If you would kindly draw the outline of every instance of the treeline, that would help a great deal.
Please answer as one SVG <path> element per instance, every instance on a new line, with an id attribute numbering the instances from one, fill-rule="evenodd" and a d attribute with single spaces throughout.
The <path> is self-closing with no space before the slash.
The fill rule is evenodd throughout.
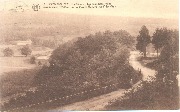
<path id="1" fill-rule="evenodd" d="M 161 68 L 162 68 L 162 66 L 167 68 L 167 72 L 171 72 L 174 71 L 178 72 L 179 64 L 178 66 L 179 54 L 179 31 L 175 30 L 171 30 L 166 28 L 157 28 L 153 34 L 152 37 L 149 34 L 149 32 L 145 25 L 143 26 L 140 31 L 139 33 L 141 33 L 137 36 L 137 40 L 136 49 L 140 51 L 141 52 L 143 52 L 145 57 L 146 57 L 146 48 L 149 43 L 152 43 L 154 47 L 157 52 L 157 57 L 159 52 L 160 54 L 160 56 L 154 62 L 150 63 L 147 64 L 147 66 L 157 70 Z M 160 50 L 161 52 L 158 51 Z"/>
<path id="2" fill-rule="evenodd" d="M 146 56 L 146 48 L 148 44 L 152 43 L 154 47 L 157 52 L 157 57 L 160 49 L 162 49 L 160 50 L 165 49 L 162 51 L 165 52 L 167 51 L 164 51 L 165 50 L 169 50 L 168 51 L 170 54 L 168 55 L 175 55 L 173 54 L 178 53 L 179 49 L 178 45 L 179 39 L 179 31 L 175 30 L 171 30 L 166 28 L 157 28 L 151 37 L 149 34 L 149 31 L 147 27 L 146 26 L 142 26 L 141 30 L 139 31 L 139 35 L 137 36 L 137 40 L 136 49 L 140 51 L 141 52 L 143 52 L 145 58 Z"/>
<path id="3" fill-rule="evenodd" d="M 31 39 L 33 43 L 33 45 L 37 46 L 41 46 L 51 48 L 55 48 L 60 44 L 62 43 L 58 43 L 60 42 L 56 40 L 58 39 L 50 39 L 36 38 L 31 38 Z"/>
<path id="4" fill-rule="evenodd" d="M 17 37 L 19 38 L 15 37 L 17 38 L 4 38 L 4 40 L 1 40 L 0 43 L 4 44 L 8 44 L 13 41 L 25 41 L 29 39 L 31 40 L 33 45 L 38 46 L 40 46 L 52 48 L 56 48 L 58 45 L 63 43 L 63 41 L 61 40 L 56 39 L 58 38 L 50 38 L 48 40 L 45 36 L 45 38 L 41 37 L 42 38 L 34 37 Z"/>

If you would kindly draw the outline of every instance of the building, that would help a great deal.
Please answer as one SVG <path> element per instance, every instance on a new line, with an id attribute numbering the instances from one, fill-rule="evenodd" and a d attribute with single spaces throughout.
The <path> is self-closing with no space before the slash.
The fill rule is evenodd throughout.
<path id="1" fill-rule="evenodd" d="M 25 41 L 12 41 L 11 43 L 14 45 L 24 46 L 25 45 L 31 45 L 32 43 L 33 42 L 29 39 Z"/>
<path id="2" fill-rule="evenodd" d="M 49 60 L 50 56 L 49 55 L 47 56 L 40 56 L 36 57 L 36 60 L 35 61 L 38 66 L 44 65 L 49 66 Z"/>

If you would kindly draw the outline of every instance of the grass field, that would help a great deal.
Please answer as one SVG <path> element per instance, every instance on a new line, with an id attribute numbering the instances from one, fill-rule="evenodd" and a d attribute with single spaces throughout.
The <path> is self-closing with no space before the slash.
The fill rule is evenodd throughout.
<path id="1" fill-rule="evenodd" d="M 26 56 L 21 55 L 19 50 L 19 46 L 9 45 L 0 46 L 0 48 L 1 52 L 4 48 L 10 47 L 14 51 L 15 55 L 12 57 L 4 57 L 2 53 L 2 51 L 0 55 L 0 84 L 1 96 L 2 100 L 7 99 L 9 99 L 16 96 L 17 94 L 22 93 L 30 88 L 34 87 L 33 83 L 34 79 L 34 77 L 39 69 L 36 64 L 31 64 L 30 61 L 30 56 L 24 57 Z M 32 49 L 32 55 L 38 54 L 42 54 L 48 52 L 46 51 L 51 51 L 51 49 L 33 46 Z"/>
<path id="2" fill-rule="evenodd" d="M 30 57 L 24 57 L 20 56 L 22 57 L 0 57 L 0 69 L 1 67 L 0 72 L 0 74 L 3 74 L 4 72 L 8 72 L 21 70 L 26 69 L 30 69 L 36 66 L 37 65 L 31 64 L 29 62 Z"/>
<path id="3" fill-rule="evenodd" d="M 35 76 L 38 70 L 38 68 L 36 69 L 28 69 L 19 71 L 15 71 L 4 73 L 2 74 L 0 80 L 1 78 L 0 85 L 1 95 L 2 101 L 5 100 L 9 99 L 16 96 L 17 94 L 22 93 L 25 91 L 26 91 L 35 86 L 33 83 L 34 79 Z"/>

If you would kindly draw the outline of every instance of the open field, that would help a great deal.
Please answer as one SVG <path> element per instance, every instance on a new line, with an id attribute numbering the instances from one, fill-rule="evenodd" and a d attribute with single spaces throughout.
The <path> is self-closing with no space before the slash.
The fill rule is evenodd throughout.
<path id="1" fill-rule="evenodd" d="M 30 61 L 30 56 L 24 57 L 26 56 L 21 55 L 20 48 L 24 47 L 22 46 L 12 45 L 8 44 L 10 45 L 1 45 L 0 48 L 1 51 L 8 47 L 14 51 L 14 56 L 10 57 L 4 57 L 2 52 L 0 52 L 0 79 L 1 87 L 0 85 L 1 95 L 2 101 L 6 101 L 11 98 L 14 97 L 18 97 L 16 96 L 30 89 L 31 88 L 33 88 L 34 84 L 33 86 L 34 77 L 39 69 L 36 64 L 31 64 Z M 52 51 L 53 50 L 46 47 L 31 46 L 32 52 L 31 56 L 32 55 L 44 55 L 50 52 L 51 53 Z"/>
<path id="2" fill-rule="evenodd" d="M 33 64 L 30 64 L 30 58 L 31 56 L 24 57 L 26 56 L 22 55 L 20 49 L 24 46 L 12 45 L 8 44 L 10 45 L 0 45 L 0 73 L 1 75 L 4 72 L 16 71 L 26 69 L 31 69 L 35 67 L 37 65 Z M 31 46 L 32 51 L 31 55 L 35 56 L 40 55 L 49 55 L 52 51 L 52 49 L 46 47 L 38 46 Z M 5 48 L 9 48 L 13 50 L 14 54 L 14 56 L 12 57 L 4 57 L 3 51 Z"/>
<path id="3" fill-rule="evenodd" d="M 30 69 L 36 66 L 35 64 L 30 64 L 29 62 L 29 58 L 31 57 L 24 57 L 20 56 L 22 57 L 0 57 L 0 64 L 1 62 L 0 66 L 1 70 L 0 71 L 1 74 L 5 72 L 16 71 L 26 69 Z"/>

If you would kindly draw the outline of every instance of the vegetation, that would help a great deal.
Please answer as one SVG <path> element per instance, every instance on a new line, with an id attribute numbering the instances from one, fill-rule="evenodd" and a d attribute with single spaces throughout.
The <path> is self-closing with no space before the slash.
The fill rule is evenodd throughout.
<path id="1" fill-rule="evenodd" d="M 21 49 L 21 54 L 26 56 L 26 57 L 31 54 L 32 51 L 28 45 L 27 45 L 22 48 Z"/>
<path id="2" fill-rule="evenodd" d="M 178 37 L 178 31 L 176 31 L 168 30 L 167 28 L 163 28 L 159 29 L 157 28 L 152 37 L 152 43 L 154 46 L 154 47 L 157 51 L 157 56 L 158 54 L 158 50 L 169 44 L 170 44 L 170 42 L 174 41 L 174 44 L 178 44 L 178 40 L 177 35 Z M 176 48 L 174 49 L 178 50 L 178 48 Z M 172 40 L 169 40 L 170 39 Z"/>
<path id="3" fill-rule="evenodd" d="M 126 45 L 130 47 L 133 43 L 133 38 L 125 31 L 113 32 L 107 31 L 103 33 L 99 32 L 94 35 L 90 35 L 85 38 L 80 38 L 75 42 L 70 45 L 71 44 L 65 44 L 57 48 L 52 54 L 50 61 L 50 67 L 41 70 L 44 73 L 40 73 L 41 76 L 54 75 L 65 76 L 69 76 L 73 77 L 72 79 L 68 79 L 68 80 L 67 84 L 73 86 L 77 86 L 81 85 L 84 81 L 87 81 L 93 85 L 97 85 L 105 83 L 113 83 L 117 82 L 116 76 L 120 75 L 120 74 L 124 68 L 128 67 L 128 65 L 127 60 L 129 56 L 129 52 L 127 47 L 126 46 Z M 90 76 L 101 78 L 102 76 L 102 80 L 95 79 Z"/>
<path id="4" fill-rule="evenodd" d="M 25 91 L 34 86 L 33 83 L 34 78 L 38 71 L 38 69 L 30 69 L 28 70 L 16 71 L 4 73 L 1 76 L 0 86 L 1 92 L 1 98 L 3 99 L 4 97 L 14 95 Z"/>
<path id="5" fill-rule="evenodd" d="M 33 64 L 37 63 L 36 62 L 36 60 L 35 56 L 32 56 L 30 59 L 30 63 Z"/>
<path id="6" fill-rule="evenodd" d="M 13 50 L 8 47 L 9 48 L 5 48 L 3 51 L 4 56 L 9 57 L 14 55 L 14 54 Z"/>
<path id="7" fill-rule="evenodd" d="M 58 42 L 56 38 L 50 39 L 46 39 L 40 38 L 42 39 L 36 38 L 31 38 L 31 39 L 33 43 L 33 45 L 38 46 L 42 46 L 52 48 L 56 48 L 58 44 L 60 44 L 59 40 Z"/>
<path id="8" fill-rule="evenodd" d="M 127 93 L 125 95 L 123 98 L 116 101 L 108 106 L 107 107 L 108 110 L 115 110 L 132 109 L 134 110 L 139 109 L 137 110 L 146 109 L 159 109 L 157 110 L 166 109 L 179 109 L 179 95 L 178 78 L 177 80 L 179 68 L 178 62 L 179 58 L 178 53 L 179 53 L 178 48 L 179 48 L 178 41 L 179 36 L 178 35 L 178 31 L 169 30 L 165 29 L 161 29 L 157 31 L 159 35 L 163 35 L 167 37 L 162 37 L 163 38 L 167 38 L 161 41 L 167 44 L 164 44 L 159 58 L 153 62 L 149 63 L 151 64 L 146 64 L 158 71 L 155 78 L 154 79 L 153 77 L 151 81 L 143 81 L 141 85 L 143 86 L 139 87 L 137 91 L 131 90 Z M 157 42 L 155 43 L 157 44 L 161 44 L 163 43 Z M 154 41 L 158 41 L 158 39 L 154 39 Z M 156 38 L 160 38 L 161 37 L 156 37 Z M 161 45 L 157 45 L 155 46 L 159 46 Z M 163 33 L 166 32 L 166 34 Z"/>
<path id="9" fill-rule="evenodd" d="M 133 89 L 129 92 L 125 94 L 122 98 L 107 106 L 107 110 L 146 110 L 164 110 L 175 109 L 179 109 L 179 92 L 177 84 L 177 80 L 176 78 L 175 82 L 163 82 L 158 80 L 156 81 L 151 82 L 145 81 L 142 82 L 142 87 L 139 88 L 138 91 L 134 91 Z"/>
<path id="10" fill-rule="evenodd" d="M 137 40 L 136 49 L 140 51 L 141 52 L 143 52 L 145 58 L 146 56 L 146 49 L 147 45 L 151 42 L 150 38 L 149 31 L 146 27 L 147 26 L 142 26 L 141 30 L 139 31 L 139 35 L 137 36 Z"/>
<path id="11" fill-rule="evenodd" d="M 128 64 L 129 50 L 133 44 L 134 41 L 132 36 L 130 36 L 128 32 L 122 30 L 114 32 L 107 31 L 102 33 L 100 32 L 94 35 L 90 35 L 84 38 L 80 38 L 76 41 L 72 43 L 67 43 L 60 46 L 54 50 L 50 59 L 50 67 L 43 66 L 36 76 L 33 83 L 38 84 L 38 91 L 34 92 L 28 92 L 25 96 L 10 100 L 10 102 L 5 104 L 3 108 L 13 108 L 23 106 L 34 103 L 45 101 L 59 97 L 76 93 L 89 90 L 95 88 L 101 87 L 113 84 L 116 84 L 116 86 L 107 89 L 103 91 L 99 90 L 82 95 L 77 98 L 73 98 L 69 100 L 59 100 L 47 105 L 45 104 L 38 108 L 50 108 L 58 106 L 72 102 L 78 101 L 89 98 L 116 90 L 119 88 L 130 88 L 132 84 L 136 83 L 137 81 L 141 79 L 141 74 L 139 74 Z M 130 85 L 131 79 L 132 81 Z"/>
<path id="12" fill-rule="evenodd" d="M 157 51 L 157 58 L 158 56 L 158 50 L 164 46 L 165 44 L 165 40 L 167 39 L 168 35 L 168 30 L 166 28 L 160 29 L 157 28 L 152 37 L 152 43 L 154 46 L 154 47 Z"/>

